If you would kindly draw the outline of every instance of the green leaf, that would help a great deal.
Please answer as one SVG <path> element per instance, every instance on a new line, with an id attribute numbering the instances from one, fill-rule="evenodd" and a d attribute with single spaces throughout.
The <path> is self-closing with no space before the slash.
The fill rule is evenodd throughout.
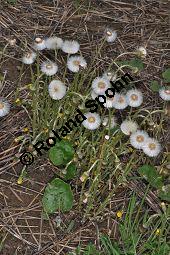
<path id="1" fill-rule="evenodd" d="M 73 179 L 76 175 L 77 171 L 76 170 L 76 165 L 73 163 L 69 164 L 69 165 L 66 170 L 66 174 L 64 178 L 66 180 L 68 180 Z"/>
<path id="2" fill-rule="evenodd" d="M 141 61 L 143 60 L 137 59 L 133 59 L 129 61 L 129 63 L 132 67 L 136 67 L 138 70 L 139 71 L 143 70 L 144 66 L 143 62 Z"/>
<path id="3" fill-rule="evenodd" d="M 73 157 L 75 152 L 73 147 L 71 143 L 69 141 L 63 140 L 59 142 L 59 147 L 63 150 L 64 154 L 64 157 L 66 161 L 70 161 Z"/>
<path id="4" fill-rule="evenodd" d="M 155 92 L 159 92 L 159 91 L 161 87 L 157 81 L 153 80 L 152 79 L 150 86 L 151 90 Z"/>
<path id="5" fill-rule="evenodd" d="M 119 66 L 128 65 L 129 65 L 129 61 L 128 60 L 125 60 L 121 61 L 116 61 L 116 62 Z"/>
<path id="6" fill-rule="evenodd" d="M 130 60 L 118 61 L 116 62 L 119 66 L 128 65 L 130 66 L 128 67 L 135 71 L 137 68 L 137 71 L 139 71 L 143 70 L 144 66 L 144 65 L 141 59 L 138 59 L 137 58 Z"/>
<path id="7" fill-rule="evenodd" d="M 170 185 L 165 185 L 167 186 L 163 186 L 163 188 L 159 191 L 158 195 L 162 200 L 166 200 L 166 201 L 170 202 Z"/>
<path id="8" fill-rule="evenodd" d="M 17 2 L 17 0 L 7 0 L 8 3 L 12 5 L 15 5 Z"/>
<path id="9" fill-rule="evenodd" d="M 65 160 L 64 159 L 64 153 L 61 149 L 56 146 L 52 147 L 51 147 L 49 151 L 49 157 L 51 161 L 55 166 L 59 166 L 64 164 Z"/>
<path id="10" fill-rule="evenodd" d="M 70 211 L 73 205 L 73 195 L 69 184 L 65 183 L 65 182 L 58 178 L 55 178 L 52 182 L 48 184 L 45 190 L 42 201 L 43 205 L 43 208 L 46 213 L 50 214 L 54 213 L 58 210 L 62 212 Z"/>
<path id="11" fill-rule="evenodd" d="M 170 82 L 170 68 L 166 69 L 162 74 L 163 78 L 164 78 L 165 82 Z"/>
<path id="12" fill-rule="evenodd" d="M 139 168 L 139 172 L 141 176 L 144 176 L 149 183 L 154 187 L 159 189 L 162 188 L 163 184 L 162 177 L 163 176 L 159 175 L 154 166 L 148 165 L 143 165 L 143 166 Z"/>
<path id="13" fill-rule="evenodd" d="M 54 165 L 58 166 L 62 165 L 66 165 L 73 157 L 75 152 L 73 147 L 71 143 L 67 141 L 63 140 L 61 141 L 56 142 L 55 146 L 51 147 L 49 151 L 49 158 Z"/>

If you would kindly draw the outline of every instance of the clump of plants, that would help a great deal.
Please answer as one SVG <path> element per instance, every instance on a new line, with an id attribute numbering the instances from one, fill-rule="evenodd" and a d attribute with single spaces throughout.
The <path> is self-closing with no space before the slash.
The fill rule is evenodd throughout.
<path id="1" fill-rule="evenodd" d="M 28 147 L 32 150 L 36 142 L 51 136 L 51 130 L 62 130 L 63 138 L 50 147 L 48 157 L 52 165 L 60 168 L 59 175 L 47 184 L 42 201 L 44 211 L 50 214 L 54 213 L 58 210 L 64 212 L 71 210 L 73 203 L 73 192 L 69 183 L 77 177 L 81 182 L 81 190 L 78 205 L 80 211 L 85 203 L 84 216 L 91 214 L 96 215 L 100 214 L 107 205 L 119 186 L 124 185 L 128 182 L 129 174 L 133 171 L 145 178 L 158 192 L 160 198 L 169 201 L 169 187 L 164 185 L 164 181 L 157 169 L 152 167 L 151 163 L 154 158 L 161 156 L 163 152 L 159 137 L 156 133 L 147 131 L 149 121 L 153 118 L 155 111 L 149 111 L 143 108 L 145 97 L 142 90 L 136 87 L 132 81 L 125 90 L 118 92 L 112 97 L 107 97 L 103 107 L 97 107 L 97 112 L 92 111 L 91 107 L 86 107 L 85 103 L 87 99 L 93 100 L 97 97 L 104 95 L 105 91 L 111 87 L 111 81 L 115 82 L 120 80 L 120 76 L 127 70 L 132 72 L 134 76 L 140 74 L 144 68 L 144 59 L 148 56 L 145 47 L 139 47 L 132 52 L 125 53 L 114 57 L 100 75 L 95 67 L 96 62 L 105 43 L 116 44 L 117 33 L 111 29 L 106 29 L 102 43 L 96 52 L 95 59 L 89 62 L 84 58 L 78 42 L 74 40 L 64 40 L 60 37 L 54 36 L 45 39 L 41 38 L 36 38 L 31 48 L 27 49 L 21 60 L 22 64 L 21 71 L 26 65 L 30 67 L 31 83 L 26 85 L 27 93 L 27 100 L 21 102 L 19 95 L 23 88 L 19 87 L 16 92 L 16 102 L 22 104 L 31 112 L 32 130 L 23 141 L 20 152 L 27 141 L 32 141 Z M 165 102 L 170 100 L 170 91 L 168 85 L 170 77 L 169 69 L 165 69 L 162 75 L 164 80 L 161 85 L 152 80 L 150 88 L 154 91 L 158 91 L 160 96 Z M 81 110 L 86 118 L 77 126 L 73 121 L 72 128 L 61 129 L 69 117 L 73 119 L 77 109 Z M 10 111 L 10 105 L 4 97 L 0 102 L 0 117 L 6 116 Z M 112 187 L 109 193 L 100 204 L 100 197 L 111 183 Z M 163 123 L 164 109 L 157 110 Z M 142 158 L 147 165 L 141 166 Z M 125 162 L 123 157 L 129 157 Z"/>

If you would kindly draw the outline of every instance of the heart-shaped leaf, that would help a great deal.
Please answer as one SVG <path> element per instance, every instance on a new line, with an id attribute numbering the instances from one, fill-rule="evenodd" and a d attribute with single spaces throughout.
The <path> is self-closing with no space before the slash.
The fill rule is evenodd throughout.
<path id="1" fill-rule="evenodd" d="M 166 69 L 162 74 L 163 78 L 164 78 L 165 82 L 170 82 L 170 68 Z"/>
<path id="2" fill-rule="evenodd" d="M 65 183 L 65 182 L 58 178 L 55 178 L 52 182 L 48 184 L 45 190 L 42 201 L 43 205 L 43 208 L 46 213 L 50 214 L 54 213 L 58 210 L 62 212 L 70 211 L 73 205 L 73 195 L 69 184 Z"/>
<path id="3" fill-rule="evenodd" d="M 154 81 L 151 81 L 150 87 L 152 91 L 156 92 L 160 92 L 159 91 L 161 87 L 157 81 L 153 80 Z"/>
<path id="4" fill-rule="evenodd" d="M 138 170 L 141 176 L 145 177 L 148 182 L 154 187 L 159 189 L 162 188 L 163 184 L 162 178 L 156 170 L 154 166 L 148 165 L 143 165 L 143 166 L 138 169 L 140 170 Z"/>
<path id="5" fill-rule="evenodd" d="M 51 147 L 49 151 L 49 157 L 52 163 L 57 166 L 64 165 L 66 165 L 73 157 L 75 152 L 73 147 L 71 143 L 65 140 L 60 141 L 56 142 L 55 146 Z"/>
<path id="6" fill-rule="evenodd" d="M 49 157 L 51 161 L 55 166 L 59 166 L 64 164 L 65 160 L 64 158 L 64 154 L 63 150 L 61 150 L 58 146 L 54 146 L 50 148 L 49 153 Z"/>

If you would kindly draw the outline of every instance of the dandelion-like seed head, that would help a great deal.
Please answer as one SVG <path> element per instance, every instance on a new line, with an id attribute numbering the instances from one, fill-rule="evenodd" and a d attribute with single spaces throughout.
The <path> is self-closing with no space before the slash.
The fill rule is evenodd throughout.
<path id="1" fill-rule="evenodd" d="M 170 101 L 170 87 L 163 87 L 159 90 L 159 94 L 162 99 L 166 101 Z"/>
<path id="2" fill-rule="evenodd" d="M 58 68 L 57 64 L 50 61 L 45 61 L 47 62 L 43 62 L 41 65 L 41 71 L 46 74 L 46 75 L 51 76 L 55 74 L 56 74 L 57 70 L 58 72 Z"/>
<path id="3" fill-rule="evenodd" d="M 128 120 L 124 120 L 126 121 L 123 121 L 120 127 L 122 132 L 126 135 L 130 135 L 135 132 L 137 131 L 138 125 L 136 122 Z"/>
<path id="4" fill-rule="evenodd" d="M 152 138 L 148 138 L 146 142 L 144 143 L 143 148 L 144 153 L 150 157 L 155 157 L 160 153 L 161 149 L 161 147 L 159 143 L 156 139 Z"/>
<path id="5" fill-rule="evenodd" d="M 122 94 L 116 93 L 115 92 L 114 101 L 115 99 L 114 104 L 115 109 L 121 109 L 119 110 L 125 109 L 128 105 L 126 96 Z"/>
<path id="6" fill-rule="evenodd" d="M 35 61 L 37 54 L 36 53 L 32 51 L 27 51 L 29 52 L 26 52 L 22 58 L 22 62 L 25 64 L 31 64 Z"/>
<path id="7" fill-rule="evenodd" d="M 111 29 L 106 29 L 105 33 L 106 37 L 106 41 L 110 43 L 110 42 L 114 42 L 116 40 L 117 36 L 117 32 Z"/>
<path id="8" fill-rule="evenodd" d="M 5 116 L 9 113 L 10 109 L 10 105 L 7 101 L 6 99 L 2 98 L 0 98 L 0 117 L 4 117 Z"/>
<path id="9" fill-rule="evenodd" d="M 46 48 L 46 45 L 45 40 L 39 37 L 37 37 L 37 39 L 36 37 L 33 45 L 33 48 L 36 50 L 42 50 Z"/>
<path id="10" fill-rule="evenodd" d="M 101 119 L 99 115 L 100 114 L 94 113 L 88 112 L 90 113 L 87 113 L 85 114 L 86 120 L 84 120 L 82 124 L 83 124 L 84 127 L 90 130 L 94 130 L 98 128 L 99 128 L 99 127 L 101 123 Z"/>
<path id="11" fill-rule="evenodd" d="M 63 82 L 62 82 L 59 80 L 54 80 L 52 81 L 51 81 L 48 88 L 50 97 L 55 100 L 59 100 L 63 98 L 65 96 L 66 92 L 66 87 Z"/>
<path id="12" fill-rule="evenodd" d="M 53 36 L 55 37 L 50 37 L 45 40 L 45 42 L 47 49 L 53 49 L 51 50 L 61 49 L 63 42 L 64 41 L 60 38 L 58 37 Z"/>
<path id="13" fill-rule="evenodd" d="M 143 96 L 141 91 L 137 89 L 132 89 L 128 91 L 126 95 L 128 103 L 131 107 L 138 107 L 142 104 L 143 100 Z"/>
<path id="14" fill-rule="evenodd" d="M 63 52 L 70 54 L 74 54 L 78 52 L 80 48 L 80 46 L 78 42 L 74 40 L 73 41 L 67 40 L 65 40 L 62 45 L 61 50 L 62 48 Z"/>
<path id="15" fill-rule="evenodd" d="M 149 136 L 148 135 L 145 131 L 139 130 L 131 134 L 130 138 L 130 142 L 133 147 L 137 149 L 142 149 L 147 140 L 148 138 L 149 140 Z"/>
<path id="16" fill-rule="evenodd" d="M 105 92 L 110 86 L 110 84 L 109 80 L 103 77 L 96 77 L 92 82 L 92 87 L 94 91 L 97 95 L 101 95 L 105 94 Z"/>
<path id="17" fill-rule="evenodd" d="M 87 65 L 87 63 L 85 59 L 83 57 L 79 56 L 72 56 L 68 59 L 67 64 L 67 66 L 70 71 L 75 72 L 73 73 L 80 72 L 78 71 L 82 68 L 85 69 Z"/>

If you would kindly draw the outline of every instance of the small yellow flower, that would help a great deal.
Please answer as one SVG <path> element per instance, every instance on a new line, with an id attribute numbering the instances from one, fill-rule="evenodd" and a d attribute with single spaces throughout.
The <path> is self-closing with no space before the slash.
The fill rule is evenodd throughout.
<path id="1" fill-rule="evenodd" d="M 155 233 L 155 235 L 159 235 L 160 233 L 160 229 L 157 229 Z"/>
<path id="2" fill-rule="evenodd" d="M 21 185 L 23 182 L 23 177 L 21 176 L 20 175 L 17 181 L 17 184 Z"/>
<path id="3" fill-rule="evenodd" d="M 29 130 L 27 127 L 23 128 L 22 132 L 23 131 L 25 133 L 29 132 Z"/>
<path id="4" fill-rule="evenodd" d="M 117 211 L 116 215 L 117 215 L 118 218 L 122 218 L 123 212 L 124 211 Z"/>
<path id="5" fill-rule="evenodd" d="M 43 131 L 46 133 L 48 133 L 49 129 L 48 128 L 44 128 Z"/>
<path id="6" fill-rule="evenodd" d="M 18 97 L 15 101 L 16 104 L 21 104 L 21 101 Z"/>

